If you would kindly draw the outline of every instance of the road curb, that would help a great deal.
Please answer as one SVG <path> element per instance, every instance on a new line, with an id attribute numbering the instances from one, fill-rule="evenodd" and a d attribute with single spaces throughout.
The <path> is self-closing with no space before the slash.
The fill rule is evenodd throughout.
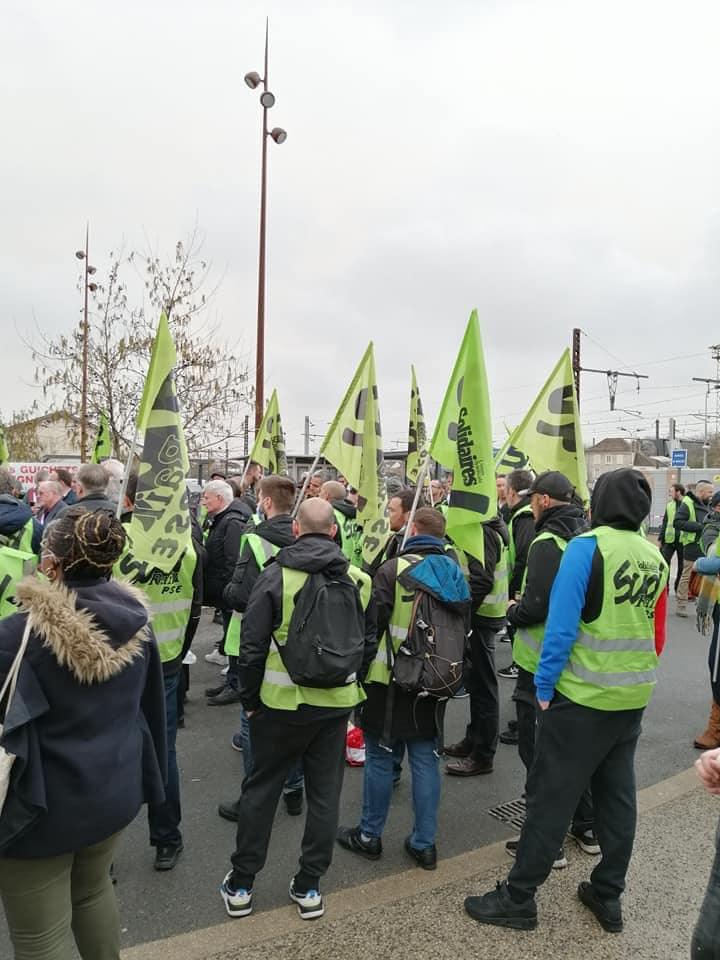
<path id="1" fill-rule="evenodd" d="M 326 897 L 329 913 L 333 921 L 352 915 L 379 907 L 399 899 L 430 892 L 452 882 L 477 875 L 497 867 L 506 867 L 508 863 L 503 840 L 441 861 L 434 872 L 422 871 L 415 868 L 334 892 Z M 123 960 L 167 960 L 169 955 L 175 960 L 208 960 L 236 949 L 241 942 L 244 948 L 267 940 L 298 932 L 300 922 L 295 907 L 290 905 L 254 915 L 241 921 L 229 921 L 161 940 L 140 944 L 122 951 Z M 692 792 L 700 786 L 693 767 L 638 792 L 638 809 L 641 816 Z M 218 896 L 218 911 L 222 907 Z M 262 908 L 261 894 L 258 905 Z"/>

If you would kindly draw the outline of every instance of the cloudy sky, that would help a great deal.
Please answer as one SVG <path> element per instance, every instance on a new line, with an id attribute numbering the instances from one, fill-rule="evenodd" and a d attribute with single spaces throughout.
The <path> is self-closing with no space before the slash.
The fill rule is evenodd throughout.
<path id="1" fill-rule="evenodd" d="M 290 449 L 300 451 L 305 413 L 321 435 L 369 339 L 375 341 L 386 448 L 405 444 L 410 363 L 414 361 L 429 420 L 437 412 L 468 313 L 477 305 L 483 326 L 497 439 L 521 417 L 577 325 L 583 329 L 583 363 L 649 374 L 638 395 L 634 381 L 620 381 L 616 414 L 609 413 L 605 377 L 587 374 L 582 385 L 585 440 L 654 429 L 654 419 L 677 415 L 682 432 L 701 432 L 705 388 L 690 377 L 718 375 L 707 346 L 720 341 L 720 72 L 717 51 L 720 11 L 716 2 L 541 0 L 419 0 L 247 1 L 127 0 L 5 0 L 0 38 L 0 96 L 2 100 L 0 291 L 3 342 L 0 408 L 4 416 L 34 400 L 30 356 L 20 337 L 37 323 L 50 333 L 67 330 L 80 319 L 74 251 L 83 245 L 85 221 L 91 221 L 92 260 L 102 274 L 112 248 L 153 246 L 162 254 L 199 224 L 220 287 L 212 308 L 225 339 L 239 341 L 254 364 L 260 135 L 259 99 L 242 84 L 245 71 L 262 69 L 264 16 L 271 16 L 270 86 L 278 99 L 270 120 L 289 131 L 285 145 L 270 144 L 266 391 L 277 385 Z"/>

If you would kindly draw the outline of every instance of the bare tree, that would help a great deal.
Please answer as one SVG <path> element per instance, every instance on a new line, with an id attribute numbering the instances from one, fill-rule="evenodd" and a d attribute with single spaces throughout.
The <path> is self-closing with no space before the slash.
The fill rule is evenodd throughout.
<path id="1" fill-rule="evenodd" d="M 187 243 L 177 242 L 172 259 L 167 261 L 152 252 L 111 253 L 107 277 L 97 281 L 89 324 L 88 361 L 88 388 L 89 434 L 103 411 L 107 413 L 115 457 L 124 455 L 131 443 L 159 315 L 165 309 L 177 351 L 176 386 L 189 451 L 199 451 L 239 435 L 243 416 L 251 398 L 245 361 L 220 337 L 217 324 L 208 321 L 209 306 L 215 289 L 206 290 L 210 281 L 210 264 L 200 257 L 199 237 L 195 231 Z M 35 380 L 43 389 L 45 399 L 55 399 L 69 412 L 78 416 L 81 408 L 83 331 L 79 325 L 72 332 L 52 338 L 40 331 L 40 345 L 31 346 L 36 365 Z"/>

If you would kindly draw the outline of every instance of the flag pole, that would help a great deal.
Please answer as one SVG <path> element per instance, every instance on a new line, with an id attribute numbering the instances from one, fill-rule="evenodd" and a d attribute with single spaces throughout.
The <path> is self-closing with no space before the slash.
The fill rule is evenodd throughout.
<path id="1" fill-rule="evenodd" d="M 132 461 L 134 456 L 139 432 L 136 425 L 133 440 L 129 453 L 125 468 L 119 496 L 118 504 L 116 514 L 117 519 L 120 519 L 122 512 L 123 502 L 126 494 L 129 477 Z"/>
<path id="2" fill-rule="evenodd" d="M 427 456 L 418 478 L 415 494 L 413 502 L 406 526 L 405 531 L 401 545 L 401 551 L 403 550 L 408 538 L 410 528 L 414 519 L 420 497 L 428 470 L 430 457 Z"/>
<path id="3" fill-rule="evenodd" d="M 318 453 L 306 475 L 306 477 L 291 515 L 293 519 L 295 518 L 306 493 L 311 477 L 314 472 L 321 457 L 321 453 Z"/>

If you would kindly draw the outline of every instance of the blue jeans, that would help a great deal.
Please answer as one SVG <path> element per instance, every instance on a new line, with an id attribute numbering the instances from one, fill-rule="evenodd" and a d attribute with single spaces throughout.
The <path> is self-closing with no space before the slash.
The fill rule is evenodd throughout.
<path id="1" fill-rule="evenodd" d="M 716 835 L 716 853 L 705 896 L 692 940 L 691 957 L 695 960 L 714 960 L 720 956 L 720 823 Z"/>
<path id="2" fill-rule="evenodd" d="M 177 706 L 177 692 L 180 679 L 180 672 L 164 676 L 165 701 L 167 733 L 167 756 L 168 776 L 165 786 L 166 798 L 163 804 L 149 806 L 148 815 L 150 834 L 150 842 L 153 847 L 162 845 L 179 846 L 182 842 L 182 835 L 179 828 L 181 817 L 179 774 L 177 763 L 176 744 L 178 711 Z"/>
<path id="3" fill-rule="evenodd" d="M 248 718 L 245 710 L 241 707 L 241 717 L 240 734 L 242 742 L 242 748 L 244 771 L 243 787 L 252 772 L 253 764 L 253 756 Z M 304 777 L 302 760 L 298 760 L 291 768 L 283 787 L 283 795 L 304 789 Z"/>
<path id="4" fill-rule="evenodd" d="M 440 796 L 441 780 L 435 739 L 413 739 L 404 742 L 411 772 L 412 786 L 412 798 L 415 822 L 409 839 L 412 847 L 421 851 L 434 845 L 437 831 L 437 818 Z M 392 752 L 379 746 L 379 738 L 365 732 L 366 757 L 364 770 L 363 805 L 360 828 L 364 836 L 378 838 L 382 836 L 392 799 L 394 765 L 397 759 L 398 742 Z"/>

